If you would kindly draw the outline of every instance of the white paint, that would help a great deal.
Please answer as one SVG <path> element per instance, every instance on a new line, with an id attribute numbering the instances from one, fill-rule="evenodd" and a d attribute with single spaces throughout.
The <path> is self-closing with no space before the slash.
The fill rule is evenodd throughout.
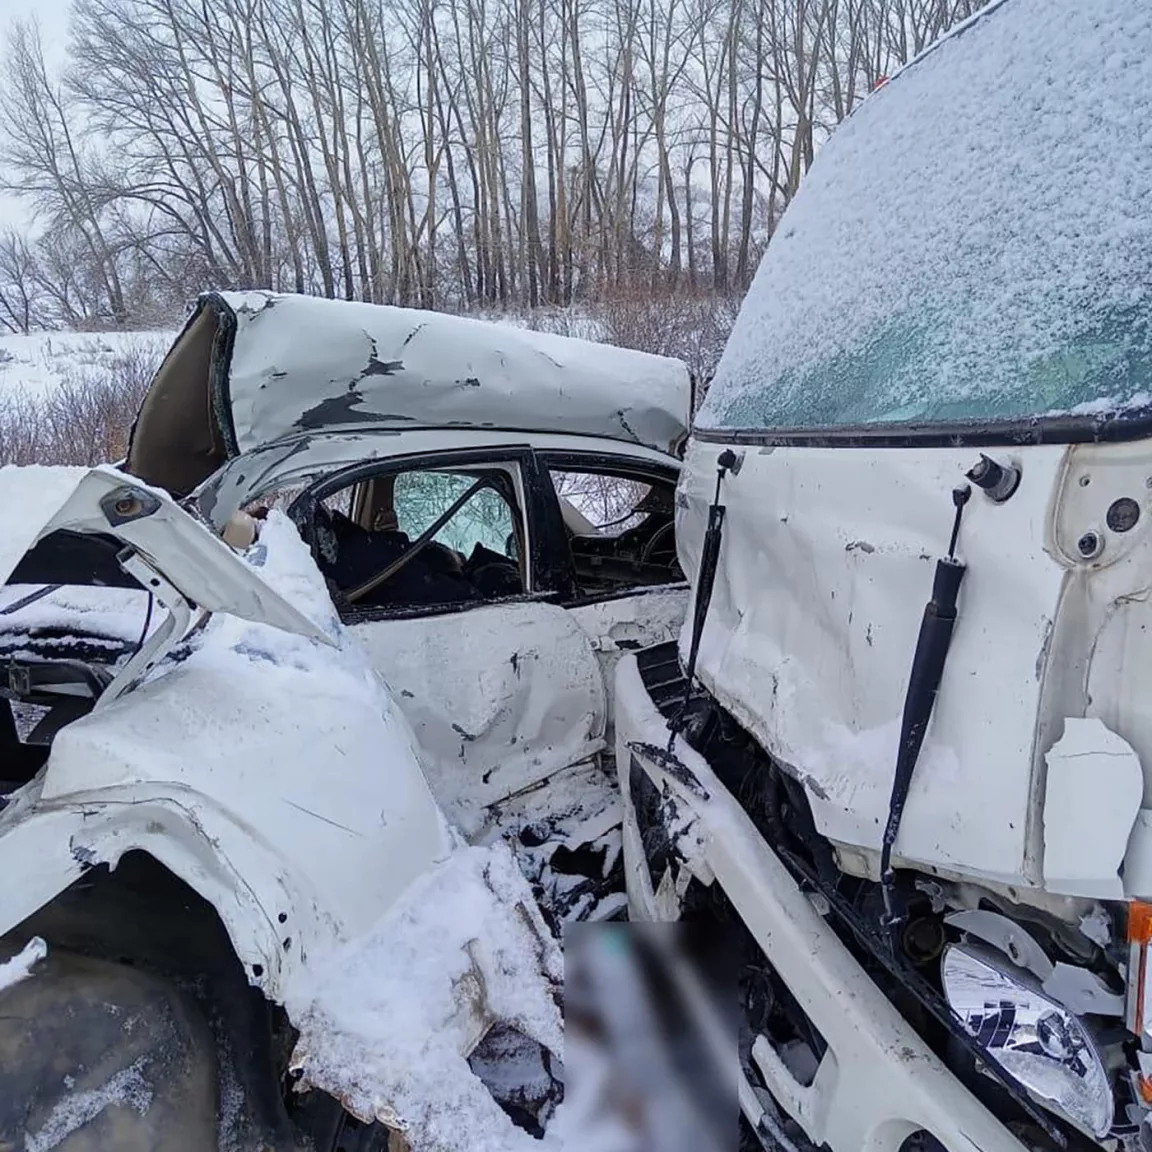
<path id="1" fill-rule="evenodd" d="M 417 737 L 422 765 L 432 790 L 448 814 L 471 837 L 480 833 L 489 819 L 488 807 L 603 749 L 607 706 L 605 685 L 586 635 L 569 612 L 550 603 L 532 602 L 489 605 L 449 614 L 415 619 L 387 619 L 352 627 Z"/>
<path id="2" fill-rule="evenodd" d="M 612 745 L 612 682 L 615 664 L 624 651 L 673 639 L 683 618 L 687 591 L 682 587 L 643 589 L 634 595 L 565 609 L 544 602 L 496 604 L 417 619 L 389 619 L 352 626 L 416 735 L 422 766 L 432 791 L 449 816 L 473 841 L 484 838 L 513 798 Z M 560 791 L 536 798 L 532 808 L 560 816 L 569 804 L 563 778 L 556 779 Z"/>
<path id="3" fill-rule="evenodd" d="M 1047 784 L 1044 802 L 1044 885 L 1051 892 L 1116 899 L 1123 898 L 1124 890 L 1118 872 L 1139 807 L 1145 781 L 1139 759 L 1127 743 L 1097 720 L 1067 719 L 1063 738 L 1047 752 Z"/>
<path id="4" fill-rule="evenodd" d="M 614 711 L 614 681 L 616 665 L 622 654 L 670 641 L 677 636 L 685 618 L 689 592 L 684 585 L 636 589 L 634 594 L 572 607 L 569 612 L 586 635 L 595 653 L 607 692 L 606 737 L 610 745 L 613 741 Z"/>
<path id="5" fill-rule="evenodd" d="M 702 682 L 767 750 L 805 781 L 818 831 L 834 841 L 876 853 L 886 819 L 903 703 L 924 605 L 930 597 L 935 562 L 947 547 L 954 512 L 950 493 L 976 458 L 972 450 L 889 450 L 748 447 L 740 474 L 727 476 L 721 496 L 727 508 L 721 556 L 698 665 Z M 1042 776 L 1034 771 L 1034 743 L 1049 629 L 1060 604 L 1066 569 L 1047 554 L 1045 526 L 1050 495 L 1061 473 L 1062 449 L 1040 446 L 1020 452 L 1025 480 L 1012 500 L 996 506 L 977 493 L 965 511 L 958 555 L 968 564 L 951 651 L 913 781 L 896 848 L 897 857 L 966 876 L 981 876 L 1018 884 L 1039 881 L 1039 843 L 1029 838 Z M 721 447 L 692 441 L 679 488 L 677 528 L 681 563 L 691 579 L 696 571 Z M 682 656 L 689 637 L 688 624 L 681 635 Z"/>
<path id="6" fill-rule="evenodd" d="M 202 297 L 202 307 L 223 308 L 236 325 L 225 379 L 216 382 L 229 406 L 240 453 L 302 431 L 362 425 L 456 428 L 467 426 L 600 435 L 671 452 L 687 432 L 691 385 L 684 363 L 660 356 L 467 318 L 379 305 L 255 291 Z"/>
<path id="7" fill-rule="evenodd" d="M 0 857 L 5 874 L 25 879 L 6 887 L 0 905 L 0 932 L 6 931 L 51 897 L 93 860 L 114 861 L 131 848 L 149 851 L 216 906 L 253 981 L 278 999 L 286 976 L 345 937 L 367 930 L 415 879 L 451 852 L 453 840 L 420 772 L 409 727 L 333 614 L 324 583 L 290 522 L 276 514 L 263 526 L 262 552 L 234 559 L 242 569 L 264 559 L 251 573 L 324 630 L 337 646 L 223 615 L 212 618 L 185 660 L 158 667 L 141 687 L 60 731 L 45 771 L 0 817 Z"/>
<path id="8" fill-rule="evenodd" d="M 47 956 L 47 945 L 41 937 L 33 937 L 20 952 L 5 962 L 0 963 L 0 993 L 22 981 L 32 974 L 33 967 Z"/>
<path id="9" fill-rule="evenodd" d="M 641 767 L 661 789 L 668 788 L 699 830 L 701 855 L 769 961 L 829 1044 L 811 1088 L 803 1090 L 771 1047 L 759 1044 L 760 1065 L 773 1095 L 817 1144 L 825 1143 L 835 1152 L 896 1152 L 911 1132 L 925 1128 L 951 1152 L 970 1152 L 974 1146 L 992 1152 L 1023 1152 L 1023 1145 L 961 1085 L 902 1018 L 801 891 L 740 806 L 699 755 L 678 740 L 676 753 L 709 793 L 705 801 L 640 756 Z M 629 763 L 631 741 L 663 745 L 667 739 L 666 725 L 645 691 L 634 658 L 625 657 L 617 671 L 617 753 L 621 764 Z M 654 898 L 636 823 L 625 791 L 625 868 L 632 916 L 655 920 Z M 752 1100 L 741 1096 L 746 1113 L 752 1111 Z"/>

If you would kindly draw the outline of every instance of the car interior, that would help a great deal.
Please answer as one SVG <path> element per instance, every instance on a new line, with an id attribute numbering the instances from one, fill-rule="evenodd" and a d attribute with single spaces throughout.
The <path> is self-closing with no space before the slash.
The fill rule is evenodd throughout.
<path id="1" fill-rule="evenodd" d="M 494 601 L 534 591 L 527 563 L 526 523 L 518 467 L 513 463 L 488 463 L 392 472 L 362 479 L 305 507 L 295 504 L 293 513 L 312 545 L 314 554 L 341 610 L 461 606 Z M 554 468 L 550 470 L 580 600 L 617 595 L 633 588 L 682 582 L 674 538 L 674 478 L 621 468 Z"/>
<path id="2" fill-rule="evenodd" d="M 485 602 L 521 594 L 528 589 L 524 527 L 513 466 L 493 465 L 475 468 L 413 470 L 364 479 L 316 504 L 311 528 L 314 552 L 320 567 L 342 606 L 353 608 L 436 606 Z"/>
<path id="3" fill-rule="evenodd" d="M 584 599 L 617 594 L 638 586 L 663 585 L 683 580 L 676 553 L 674 530 L 674 502 L 675 480 L 671 478 L 621 471 L 552 469 L 550 473 L 559 501 L 580 595 Z"/>

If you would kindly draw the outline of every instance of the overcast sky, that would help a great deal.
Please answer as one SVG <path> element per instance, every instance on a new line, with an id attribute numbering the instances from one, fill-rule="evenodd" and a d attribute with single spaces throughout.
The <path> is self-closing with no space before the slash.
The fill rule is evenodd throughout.
<path id="1" fill-rule="evenodd" d="M 17 20 L 35 17 L 40 26 L 42 39 L 51 60 L 54 53 L 62 53 L 66 40 L 70 0 L 0 0 L 0 55 L 6 50 L 8 37 L 12 23 Z M 26 219 L 25 211 L 17 201 L 0 193 L 0 228 L 19 223 Z"/>

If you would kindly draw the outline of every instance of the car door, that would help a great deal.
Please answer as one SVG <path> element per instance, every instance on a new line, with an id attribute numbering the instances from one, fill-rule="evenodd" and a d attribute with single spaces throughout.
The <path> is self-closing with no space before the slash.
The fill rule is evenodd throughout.
<path id="1" fill-rule="evenodd" d="M 328 579 L 340 615 L 365 648 L 415 732 L 430 785 L 449 815 L 472 838 L 483 838 L 503 803 L 534 788 L 563 768 L 596 758 L 605 748 L 608 705 L 604 679 L 589 634 L 579 618 L 562 606 L 574 593 L 558 530 L 552 489 L 528 446 L 434 453 L 355 465 L 330 475 L 303 492 L 290 510 Z M 354 571 L 334 558 L 343 551 L 384 567 L 397 562 L 367 537 L 400 534 L 410 551 L 432 532 L 422 554 L 434 549 L 435 563 L 453 567 L 452 555 L 466 559 L 462 572 L 449 571 L 425 582 L 410 575 L 394 596 L 386 586 L 399 582 L 403 569 L 367 596 L 351 597 L 374 578 L 369 571 Z M 502 578 L 483 583 L 483 568 L 505 569 Z M 459 574 L 483 585 L 480 595 L 455 579 Z M 519 584 L 499 557 L 517 568 Z"/>

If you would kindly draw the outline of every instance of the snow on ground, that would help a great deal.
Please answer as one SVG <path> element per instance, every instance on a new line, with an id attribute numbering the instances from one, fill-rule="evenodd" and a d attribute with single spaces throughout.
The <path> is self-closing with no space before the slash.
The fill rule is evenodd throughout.
<path id="1" fill-rule="evenodd" d="M 29 335 L 0 335 L 0 402 L 8 391 L 20 390 L 32 396 L 41 396 L 58 386 L 68 372 L 101 373 L 114 370 L 124 357 L 137 354 L 154 355 L 157 366 L 176 333 L 174 329 L 170 331 L 161 330 L 101 333 L 57 332 L 34 333 Z"/>
<path id="2" fill-rule="evenodd" d="M 41 937 L 33 937 L 19 953 L 6 962 L 0 964 L 0 992 L 22 981 L 30 975 L 34 966 L 47 956 L 47 945 Z"/>

